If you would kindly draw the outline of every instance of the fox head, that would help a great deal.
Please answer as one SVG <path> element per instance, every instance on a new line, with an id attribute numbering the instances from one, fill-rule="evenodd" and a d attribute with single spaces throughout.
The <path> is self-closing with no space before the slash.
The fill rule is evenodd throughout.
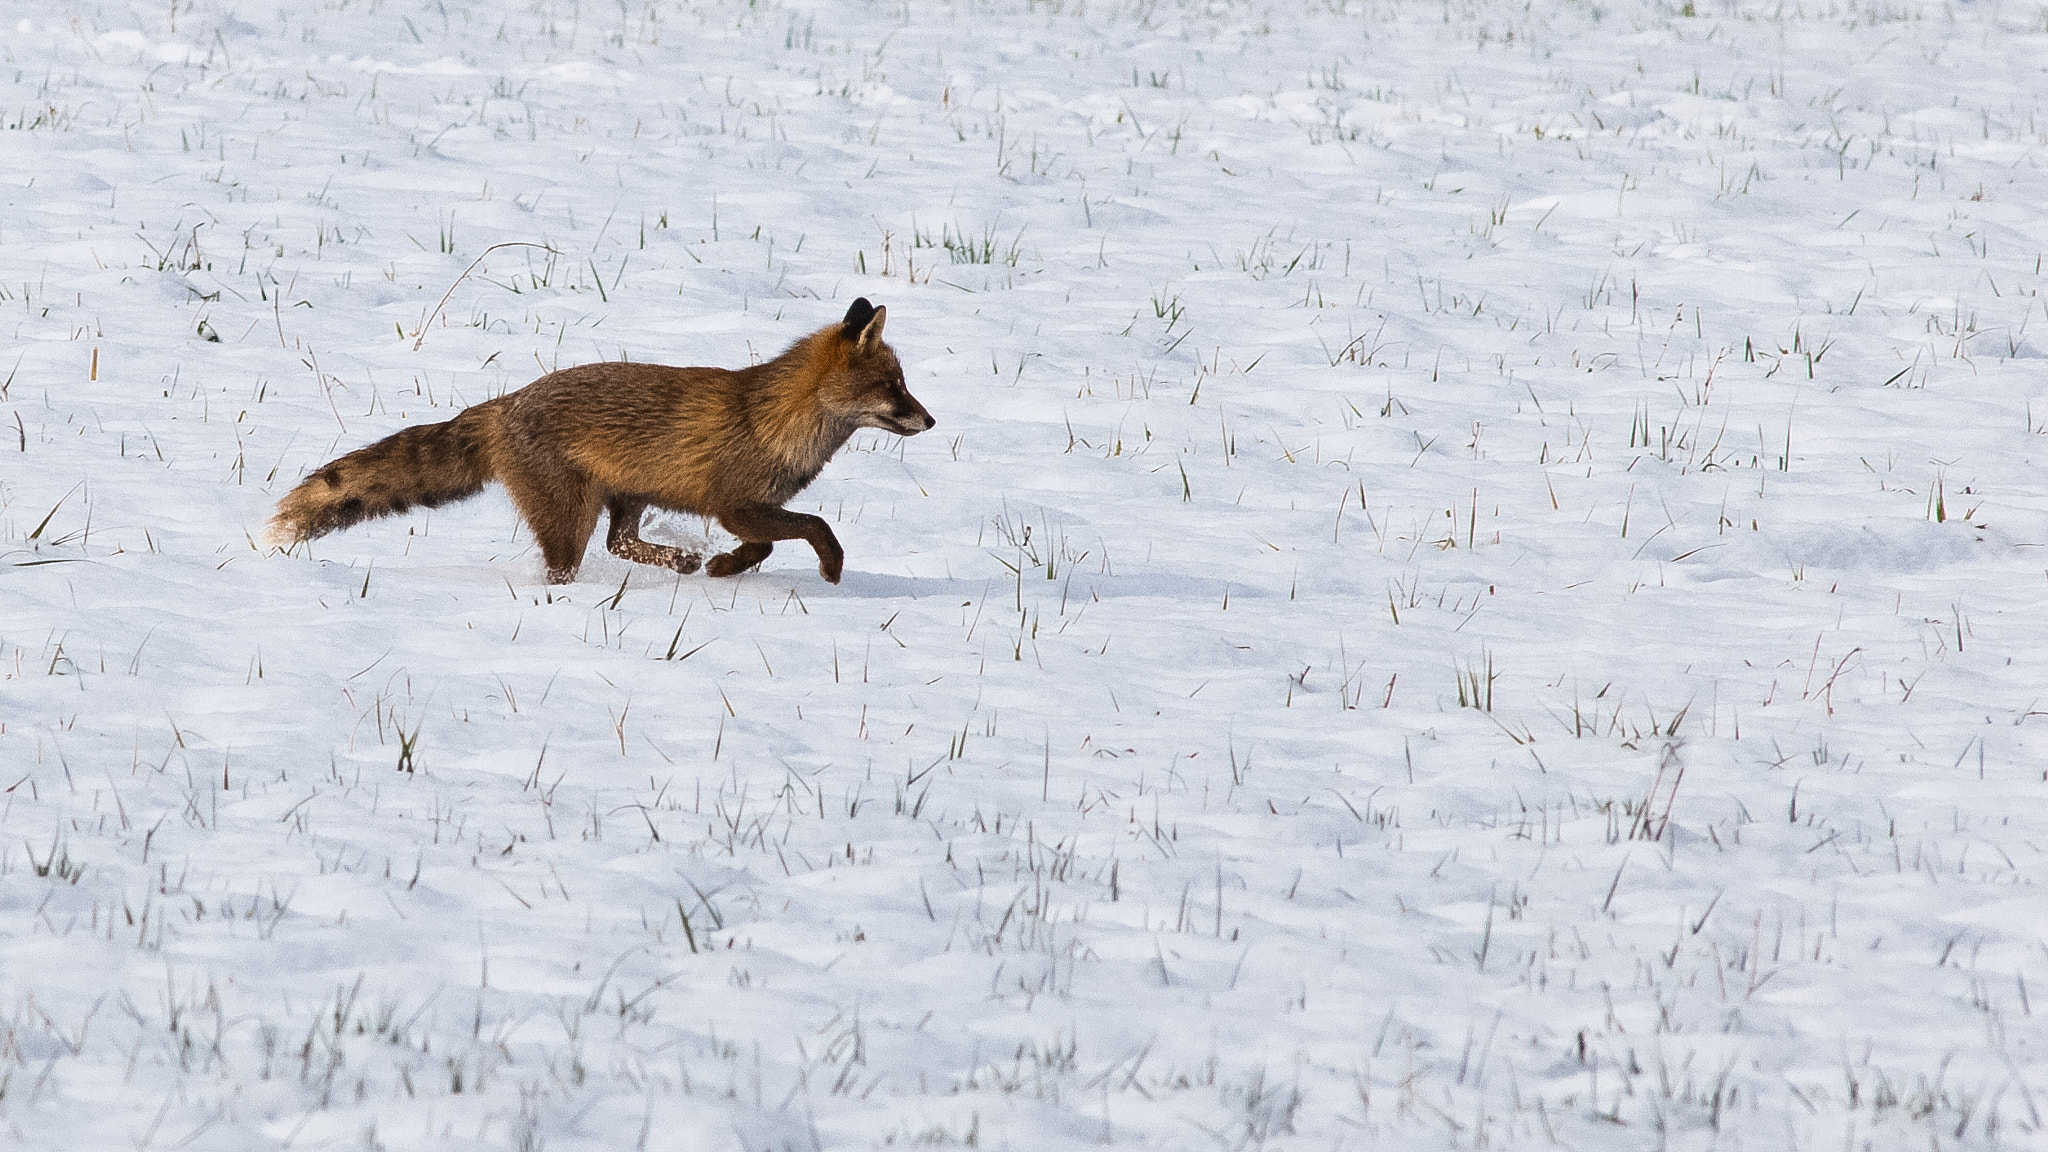
<path id="1" fill-rule="evenodd" d="M 932 428 L 936 422 L 926 408 L 907 390 L 901 365 L 893 350 L 880 339 L 886 320 L 886 307 L 874 307 L 865 297 L 855 300 L 833 337 L 844 343 L 847 360 L 844 370 L 834 373 L 821 398 L 836 415 L 858 427 L 871 427 L 907 437 Z"/>

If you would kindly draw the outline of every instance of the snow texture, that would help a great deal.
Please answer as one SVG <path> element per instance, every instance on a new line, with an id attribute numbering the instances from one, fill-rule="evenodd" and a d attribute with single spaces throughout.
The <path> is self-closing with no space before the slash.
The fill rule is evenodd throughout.
<path id="1" fill-rule="evenodd" d="M 21 1149 L 1657 1148 L 2027 1148 L 2048 1141 L 2048 900 L 2048 489 L 2040 467 L 2048 425 L 2048 8 L 2029 2 L 998 0 L 40 4 L 3 0 L 0 29 L 0 1144 Z M 679 577 L 591 551 L 579 583 L 555 589 L 501 491 L 274 552 L 258 545 L 276 498 L 333 455 L 572 365 L 611 358 L 740 366 L 838 319 L 857 295 L 889 306 L 889 336 L 938 428 L 911 440 L 862 432 L 792 506 L 832 520 L 850 559 L 836 588 L 799 543 L 742 578 Z M 649 538 L 727 544 L 695 518 L 664 517 Z"/>

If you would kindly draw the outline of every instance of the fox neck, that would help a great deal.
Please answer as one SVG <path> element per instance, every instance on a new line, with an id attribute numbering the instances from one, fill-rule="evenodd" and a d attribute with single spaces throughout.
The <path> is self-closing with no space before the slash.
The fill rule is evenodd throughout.
<path id="1" fill-rule="evenodd" d="M 846 348 L 836 329 L 827 329 L 802 340 L 780 356 L 755 369 L 763 375 L 751 405 L 753 424 L 763 446 L 791 481 L 790 495 L 812 481 L 858 426 L 832 413 L 821 401 L 819 394 L 829 375 L 846 367 Z"/>

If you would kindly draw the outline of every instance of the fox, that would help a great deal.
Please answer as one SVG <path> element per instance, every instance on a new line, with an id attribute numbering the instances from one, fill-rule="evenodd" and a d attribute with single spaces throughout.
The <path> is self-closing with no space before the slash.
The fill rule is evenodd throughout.
<path id="1" fill-rule="evenodd" d="M 935 418 L 907 389 L 900 360 L 882 337 L 888 309 L 857 298 L 839 323 L 806 335 L 770 361 L 739 370 L 606 361 L 555 371 L 500 397 L 468 407 L 449 421 L 411 427 L 322 465 L 282 497 L 266 532 L 271 544 L 284 549 L 367 520 L 466 499 L 494 481 L 502 484 L 538 543 L 549 584 L 574 582 L 601 510 L 609 515 L 605 547 L 624 560 L 690 574 L 702 567 L 711 577 L 732 576 L 761 564 L 780 540 L 804 540 L 815 550 L 821 577 L 836 585 L 842 578 L 845 552 L 826 520 L 782 507 L 809 484 L 857 429 L 873 428 L 908 437 L 935 427 Z M 712 517 L 739 542 L 705 564 L 701 554 L 640 539 L 642 515 L 649 507 Z"/>

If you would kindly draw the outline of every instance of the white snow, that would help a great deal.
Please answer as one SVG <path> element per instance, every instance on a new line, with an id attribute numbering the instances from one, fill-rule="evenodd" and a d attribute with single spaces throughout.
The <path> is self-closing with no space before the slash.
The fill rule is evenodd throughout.
<path id="1" fill-rule="evenodd" d="M 12 1148 L 1728 1148 L 2025 1148 L 2046 1140 L 2047 613 L 2048 7 L 1981 3 L 804 2 L 7 4 L 0 18 L 0 494 L 0 1143 Z M 580 583 L 553 590 L 503 494 L 359 527 L 285 556 L 257 546 L 275 499 L 333 455 L 570 365 L 608 358 L 738 366 L 836 320 L 861 295 L 889 307 L 888 333 L 937 429 L 907 440 L 863 432 L 793 505 L 831 518 L 849 556 L 836 588 L 799 543 L 739 580 L 678 577 L 590 551 Z M 650 538 L 705 541 L 706 524 L 671 516 Z"/>

